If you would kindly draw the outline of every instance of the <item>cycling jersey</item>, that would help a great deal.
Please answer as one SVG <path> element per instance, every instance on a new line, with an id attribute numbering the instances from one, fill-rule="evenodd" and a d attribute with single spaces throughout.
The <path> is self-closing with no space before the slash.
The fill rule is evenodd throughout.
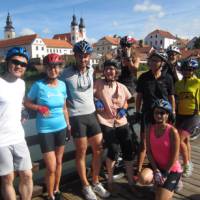
<path id="1" fill-rule="evenodd" d="M 177 97 L 178 101 L 177 110 L 177 114 L 182 115 L 186 115 L 199 114 L 200 100 L 200 79 L 199 79 L 195 77 L 192 77 L 188 79 L 184 79 L 180 81 L 178 81 L 175 85 L 175 90 Z"/>

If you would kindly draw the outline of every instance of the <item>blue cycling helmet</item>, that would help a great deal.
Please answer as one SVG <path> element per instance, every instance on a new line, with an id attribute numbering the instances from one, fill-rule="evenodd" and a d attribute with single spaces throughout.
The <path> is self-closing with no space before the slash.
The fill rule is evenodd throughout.
<path id="1" fill-rule="evenodd" d="M 190 58 L 184 61 L 183 62 L 181 68 L 181 70 L 193 69 L 194 70 L 198 69 L 199 65 L 197 60 L 193 58 Z"/>
<path id="2" fill-rule="evenodd" d="M 30 57 L 30 56 L 27 50 L 23 47 L 14 47 L 10 49 L 9 49 L 6 56 L 6 61 L 9 61 L 10 58 L 14 56 L 19 56 L 17 55 L 25 57 L 29 63 Z"/>
<path id="3" fill-rule="evenodd" d="M 150 54 L 149 58 L 153 58 L 151 57 L 155 56 L 159 57 L 162 61 L 167 62 L 168 58 L 168 56 L 166 52 L 162 51 L 154 50 L 156 51 L 154 51 Z"/>
<path id="4" fill-rule="evenodd" d="M 169 102 L 169 101 L 163 99 L 159 99 L 155 101 L 152 107 L 153 111 L 155 108 L 160 108 L 165 110 L 166 111 L 170 114 L 172 113 L 172 107 L 170 103 Z"/>
<path id="5" fill-rule="evenodd" d="M 88 53 L 86 54 L 91 54 L 93 52 L 93 48 L 92 47 L 87 41 L 83 40 L 81 41 L 80 41 L 74 44 L 73 51 L 74 53 L 83 54 Z"/>

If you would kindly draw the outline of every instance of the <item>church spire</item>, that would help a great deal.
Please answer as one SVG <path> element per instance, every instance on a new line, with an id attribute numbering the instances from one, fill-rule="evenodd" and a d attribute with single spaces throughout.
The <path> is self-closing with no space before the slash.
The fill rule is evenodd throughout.
<path id="1" fill-rule="evenodd" d="M 80 21 L 79 28 L 82 29 L 80 28 L 85 28 L 85 24 L 83 18 L 81 16 Z"/>
<path id="2" fill-rule="evenodd" d="M 6 19 L 6 26 L 4 28 L 4 38 L 7 39 L 14 38 L 15 36 L 15 30 L 12 24 L 12 20 L 9 11 Z"/>

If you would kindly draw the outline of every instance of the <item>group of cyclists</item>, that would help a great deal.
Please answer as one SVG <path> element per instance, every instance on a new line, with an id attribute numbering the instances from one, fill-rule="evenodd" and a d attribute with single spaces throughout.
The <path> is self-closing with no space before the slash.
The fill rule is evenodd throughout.
<path id="1" fill-rule="evenodd" d="M 131 98 L 135 97 L 135 110 L 134 117 L 141 124 L 140 135 L 140 148 L 137 168 L 138 182 L 142 184 L 156 184 L 155 200 L 165 200 L 172 199 L 173 193 L 181 181 L 181 176 L 188 177 L 192 174 L 193 166 L 191 160 L 190 135 L 193 130 L 199 127 L 200 87 L 200 80 L 196 77 L 195 72 L 198 67 L 198 61 L 192 57 L 179 64 L 178 59 L 181 54 L 180 49 L 175 46 L 169 46 L 166 52 L 154 50 L 150 53 L 147 64 L 150 69 L 137 79 L 137 75 L 140 59 L 133 47 L 135 41 L 130 35 L 121 38 L 117 57 L 104 60 L 101 79 L 94 81 L 93 75 L 94 69 L 89 65 L 90 57 L 94 48 L 85 40 L 75 43 L 73 50 L 76 63 L 63 69 L 63 61 L 61 56 L 57 54 L 49 54 L 43 58 L 45 77 L 33 83 L 25 98 L 25 84 L 22 79 L 30 59 L 28 52 L 22 47 L 14 47 L 7 52 L 6 61 L 6 72 L 0 79 L 0 86 L 1 90 L 0 97 L 0 171 L 2 195 L 4 199 L 12 200 L 16 199 L 13 183 L 16 171 L 20 176 L 19 191 L 22 200 L 30 200 L 33 188 L 30 154 L 24 137 L 24 133 L 21 122 L 21 110 L 22 104 L 27 108 L 37 112 L 36 124 L 41 150 L 46 167 L 45 181 L 49 200 L 63 200 L 62 194 L 59 188 L 62 171 L 62 161 L 66 139 L 72 135 L 76 151 L 75 162 L 82 185 L 82 192 L 86 200 L 97 200 L 97 195 L 103 198 L 108 198 L 116 188 L 113 179 L 113 172 L 120 150 L 124 162 L 128 183 L 128 188 L 134 196 L 136 192 L 133 170 L 133 145 L 130 127 L 130 123 L 127 119 L 127 113 L 128 103 Z M 108 175 L 106 188 L 99 182 L 99 176 L 104 148 L 107 148 L 106 167 Z M 92 159 L 91 164 L 92 170 L 91 181 L 88 180 L 86 169 L 86 152 L 89 144 L 92 150 Z M 147 151 L 149 167 L 142 168 Z M 183 171 L 179 159 L 179 152 L 183 158 Z"/>

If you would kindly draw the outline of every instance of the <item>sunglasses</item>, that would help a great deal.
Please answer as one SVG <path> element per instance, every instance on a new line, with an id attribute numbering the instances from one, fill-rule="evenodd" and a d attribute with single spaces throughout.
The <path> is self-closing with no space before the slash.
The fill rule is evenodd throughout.
<path id="1" fill-rule="evenodd" d="M 60 64 L 51 64 L 47 65 L 47 69 L 51 70 L 51 69 L 55 68 L 59 68 L 62 67 L 62 64 L 58 63 Z"/>
<path id="2" fill-rule="evenodd" d="M 20 65 L 21 67 L 25 67 L 26 68 L 28 64 L 29 63 L 22 62 L 18 60 L 14 59 L 12 59 L 11 62 L 13 64 L 16 66 L 19 66 Z"/>
<path id="3" fill-rule="evenodd" d="M 162 115 L 162 116 L 168 113 L 164 111 L 155 111 L 154 114 L 158 115 Z"/>

